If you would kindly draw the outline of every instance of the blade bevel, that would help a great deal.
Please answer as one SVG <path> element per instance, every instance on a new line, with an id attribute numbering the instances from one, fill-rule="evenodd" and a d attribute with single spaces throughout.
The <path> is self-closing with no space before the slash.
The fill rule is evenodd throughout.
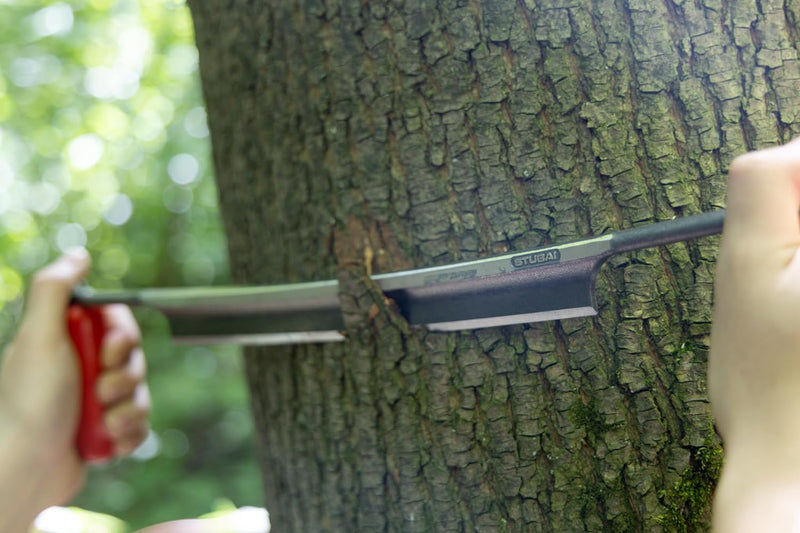
<path id="1" fill-rule="evenodd" d="M 411 324 L 426 325 L 468 321 L 474 327 L 487 327 L 500 323 L 506 324 L 519 323 L 514 320 L 527 321 L 527 317 L 547 317 L 549 313 L 561 311 L 571 317 L 578 309 L 596 309 L 593 287 L 596 273 L 605 257 L 600 256 L 582 259 L 567 263 L 520 270 L 501 275 L 395 290 L 386 291 L 386 295 L 395 301 L 402 313 Z"/>
<path id="2" fill-rule="evenodd" d="M 173 338 L 177 344 L 210 344 L 230 344 L 258 346 L 271 346 L 314 343 L 324 343 L 341 342 L 345 340 L 345 336 L 339 331 L 314 331 L 312 332 L 294 332 L 259 334 L 239 334 L 207 336 L 203 335 L 187 336 L 177 336 Z"/>
<path id="3" fill-rule="evenodd" d="M 426 325 L 430 330 L 446 332 L 486 328 L 548 321 L 593 316 L 597 314 L 598 310 L 591 306 L 557 310 L 497 317 L 437 323 L 431 323 Z"/>

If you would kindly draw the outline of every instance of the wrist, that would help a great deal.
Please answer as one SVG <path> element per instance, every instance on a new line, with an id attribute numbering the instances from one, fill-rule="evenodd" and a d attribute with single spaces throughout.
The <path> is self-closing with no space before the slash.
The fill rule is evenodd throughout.
<path id="1" fill-rule="evenodd" d="M 23 425 L 9 415 L 6 409 L 0 409 L 0 477 L 3 481 L 0 487 L 0 531 L 23 531 L 48 504 L 43 498 L 45 491 L 41 490 L 44 480 L 42 469 L 30 455 L 33 448 L 25 437 Z"/>
<path id="2" fill-rule="evenodd" d="M 800 531 L 800 470 L 793 468 L 781 469 L 771 461 L 743 461 L 726 457 L 721 476 L 714 495 L 713 512 L 713 530 L 719 533 L 748 533 L 754 531 Z"/>
<path id="3" fill-rule="evenodd" d="M 11 415 L 8 410 L 0 406 L 0 490 L 0 531 L 26 531 L 34 519 L 41 511 L 50 506 L 65 503 L 78 489 L 83 479 L 82 467 L 77 459 L 61 457 L 72 451 L 59 451 L 36 438 L 35 433 L 20 420 Z"/>

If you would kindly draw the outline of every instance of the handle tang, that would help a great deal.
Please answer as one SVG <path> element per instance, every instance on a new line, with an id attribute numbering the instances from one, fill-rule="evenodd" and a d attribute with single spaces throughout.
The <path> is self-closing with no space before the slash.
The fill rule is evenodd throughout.
<path id="1" fill-rule="evenodd" d="M 131 306 L 142 305 L 142 300 L 140 291 L 134 290 L 120 290 L 98 291 L 91 287 L 86 285 L 81 285 L 73 288 L 72 299 L 73 301 L 86 306 L 94 306 L 119 303 Z"/>
<path id="2" fill-rule="evenodd" d="M 76 439 L 76 445 L 80 457 L 87 462 L 101 462 L 114 456 L 114 444 L 105 427 L 103 419 L 103 407 L 96 395 L 96 383 L 102 369 L 101 351 L 102 343 L 106 330 L 103 316 L 99 307 L 86 307 L 73 303 L 68 309 L 67 322 L 68 330 L 78 357 L 82 381 L 81 388 L 81 410 Z"/>
<path id="3" fill-rule="evenodd" d="M 684 241 L 721 233 L 722 231 L 725 211 L 722 209 L 694 215 L 670 220 L 619 231 L 612 234 L 611 247 L 614 254 L 658 246 Z"/>

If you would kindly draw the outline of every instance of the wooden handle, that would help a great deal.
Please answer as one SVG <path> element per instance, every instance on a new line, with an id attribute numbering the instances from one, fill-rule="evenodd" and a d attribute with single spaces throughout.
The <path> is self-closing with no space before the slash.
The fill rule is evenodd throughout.
<path id="1" fill-rule="evenodd" d="M 105 427 L 103 420 L 103 407 L 96 395 L 96 382 L 102 370 L 101 348 L 106 329 L 101 311 L 96 307 L 84 307 L 73 303 L 68 310 L 68 330 L 78 357 L 82 381 L 81 390 L 81 411 L 76 438 L 76 445 L 80 457 L 86 462 L 101 462 L 114 456 L 114 444 Z"/>

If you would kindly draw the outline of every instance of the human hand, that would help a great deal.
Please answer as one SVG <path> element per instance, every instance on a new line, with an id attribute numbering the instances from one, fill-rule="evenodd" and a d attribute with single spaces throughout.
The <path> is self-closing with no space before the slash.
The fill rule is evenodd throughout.
<path id="1" fill-rule="evenodd" d="M 90 263 L 88 254 L 81 250 L 63 256 L 36 274 L 29 291 L 26 311 L 16 337 L 6 351 L 0 378 L 0 527 L 7 515 L 23 516 L 28 509 L 27 524 L 43 508 L 68 501 L 83 483 L 84 466 L 75 449 L 75 432 L 80 412 L 80 377 L 75 353 L 66 329 L 66 312 L 74 286 L 86 275 Z M 119 454 L 129 453 L 145 439 L 150 401 L 146 385 L 144 356 L 139 346 L 140 333 L 129 309 L 123 306 L 106 306 L 102 311 L 107 329 L 102 348 L 103 371 L 97 382 L 97 395 L 105 410 L 104 422 Z M 9 513 L 2 512 L 4 505 L 11 505 Z"/>
<path id="2" fill-rule="evenodd" d="M 709 394 L 718 431 L 723 438 L 725 461 L 714 507 L 715 528 L 720 531 L 759 531 L 782 530 L 800 518 L 800 392 L 800 145 L 800 139 L 786 145 L 744 155 L 734 161 L 729 172 L 727 209 L 715 281 L 715 298 L 708 380 Z M 776 520 L 774 524 L 765 524 L 764 517 Z"/>

